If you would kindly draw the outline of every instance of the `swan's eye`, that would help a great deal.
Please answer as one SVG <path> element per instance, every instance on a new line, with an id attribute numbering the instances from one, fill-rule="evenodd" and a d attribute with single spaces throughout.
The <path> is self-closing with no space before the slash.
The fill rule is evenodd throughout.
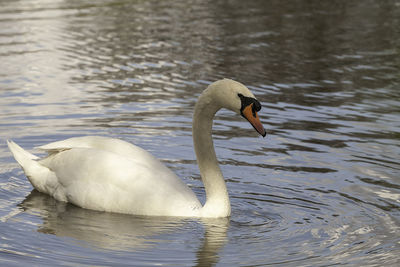
<path id="1" fill-rule="evenodd" d="M 259 101 L 255 99 L 254 98 L 254 103 L 253 108 L 256 112 L 260 111 L 262 106 L 261 105 Z"/>
<path id="2" fill-rule="evenodd" d="M 254 98 L 250 97 L 243 96 L 243 95 L 239 93 L 238 95 L 241 101 L 241 111 L 243 111 L 245 107 L 250 106 L 248 105 L 253 104 L 252 107 L 253 114 L 255 117 L 255 113 L 261 110 L 261 105 L 259 101 Z"/>

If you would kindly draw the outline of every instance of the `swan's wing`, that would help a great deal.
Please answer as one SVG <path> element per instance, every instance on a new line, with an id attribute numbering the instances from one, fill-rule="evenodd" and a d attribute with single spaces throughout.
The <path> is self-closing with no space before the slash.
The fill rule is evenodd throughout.
<path id="1" fill-rule="evenodd" d="M 134 145 L 127 142 L 117 139 L 105 137 L 95 136 L 84 136 L 82 137 L 76 137 L 54 142 L 38 147 L 38 149 L 46 151 L 59 151 L 74 148 L 90 148 L 103 149 L 111 152 L 115 152 L 122 149 L 124 146 L 128 146 L 125 150 L 133 149 L 130 147 Z"/>
<path id="2" fill-rule="evenodd" d="M 145 215 L 175 215 L 197 209 L 201 206 L 192 190 L 167 168 L 160 168 L 158 161 L 155 166 L 150 163 L 144 164 L 108 151 L 89 148 L 72 148 L 51 155 L 39 162 L 55 173 L 67 201 L 79 206 L 91 209 Z"/>
<path id="3" fill-rule="evenodd" d="M 51 143 L 38 147 L 38 149 L 43 150 L 50 154 L 52 154 L 66 150 L 74 148 L 90 148 L 102 150 L 114 153 L 124 157 L 128 157 L 134 159 L 139 162 L 143 164 L 149 163 L 153 165 L 159 164 L 158 168 L 159 167 L 165 166 L 160 163 L 158 159 L 145 150 L 137 146 L 122 140 L 112 138 L 96 136 L 85 136 L 83 137 L 77 137 L 71 138 L 64 140 Z"/>

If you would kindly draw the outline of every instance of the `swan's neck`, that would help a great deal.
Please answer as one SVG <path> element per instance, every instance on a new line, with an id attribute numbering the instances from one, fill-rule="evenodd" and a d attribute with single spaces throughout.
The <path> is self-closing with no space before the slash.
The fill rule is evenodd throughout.
<path id="1" fill-rule="evenodd" d="M 199 98 L 195 108 L 193 122 L 193 135 L 194 147 L 201 176 L 206 192 L 206 201 L 201 211 L 203 217 L 224 217 L 229 216 L 231 211 L 229 198 L 225 182 L 218 164 L 212 140 L 212 126 L 214 115 L 220 108 L 218 104 L 213 101 L 211 94 L 206 90 Z"/>

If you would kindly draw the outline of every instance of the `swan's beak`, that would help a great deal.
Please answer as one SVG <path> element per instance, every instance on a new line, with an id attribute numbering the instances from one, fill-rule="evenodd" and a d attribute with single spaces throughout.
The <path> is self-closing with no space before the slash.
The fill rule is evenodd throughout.
<path id="1" fill-rule="evenodd" d="M 266 136 L 266 132 L 263 126 L 260 121 L 259 117 L 254 107 L 253 108 L 254 103 L 251 103 L 243 109 L 241 113 L 242 113 L 243 117 L 247 119 L 257 132 L 264 137 Z"/>

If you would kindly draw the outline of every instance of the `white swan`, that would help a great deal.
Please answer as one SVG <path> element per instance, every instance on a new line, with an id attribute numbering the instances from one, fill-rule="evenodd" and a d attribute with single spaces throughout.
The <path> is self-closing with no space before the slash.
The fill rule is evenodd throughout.
<path id="1" fill-rule="evenodd" d="M 195 107 L 193 122 L 193 134 L 194 146 L 200 171 L 206 194 L 206 201 L 203 207 L 190 188 L 185 184 L 170 170 L 148 152 L 136 146 L 121 140 L 111 138 L 90 136 L 73 138 L 41 146 L 39 149 L 47 151 L 49 155 L 42 159 L 24 150 L 14 142 L 7 141 L 8 145 L 16 160 L 22 167 L 31 184 L 39 191 L 51 195 L 57 200 L 69 202 L 81 207 L 96 210 L 141 215 L 171 216 L 208 217 L 225 217 L 230 216 L 231 210 L 227 189 L 215 153 L 211 134 L 213 117 L 219 109 L 226 108 L 244 116 L 263 137 L 266 133 L 257 114 L 261 106 L 252 93 L 242 84 L 228 79 L 223 79 L 212 84 L 201 94 Z"/>

